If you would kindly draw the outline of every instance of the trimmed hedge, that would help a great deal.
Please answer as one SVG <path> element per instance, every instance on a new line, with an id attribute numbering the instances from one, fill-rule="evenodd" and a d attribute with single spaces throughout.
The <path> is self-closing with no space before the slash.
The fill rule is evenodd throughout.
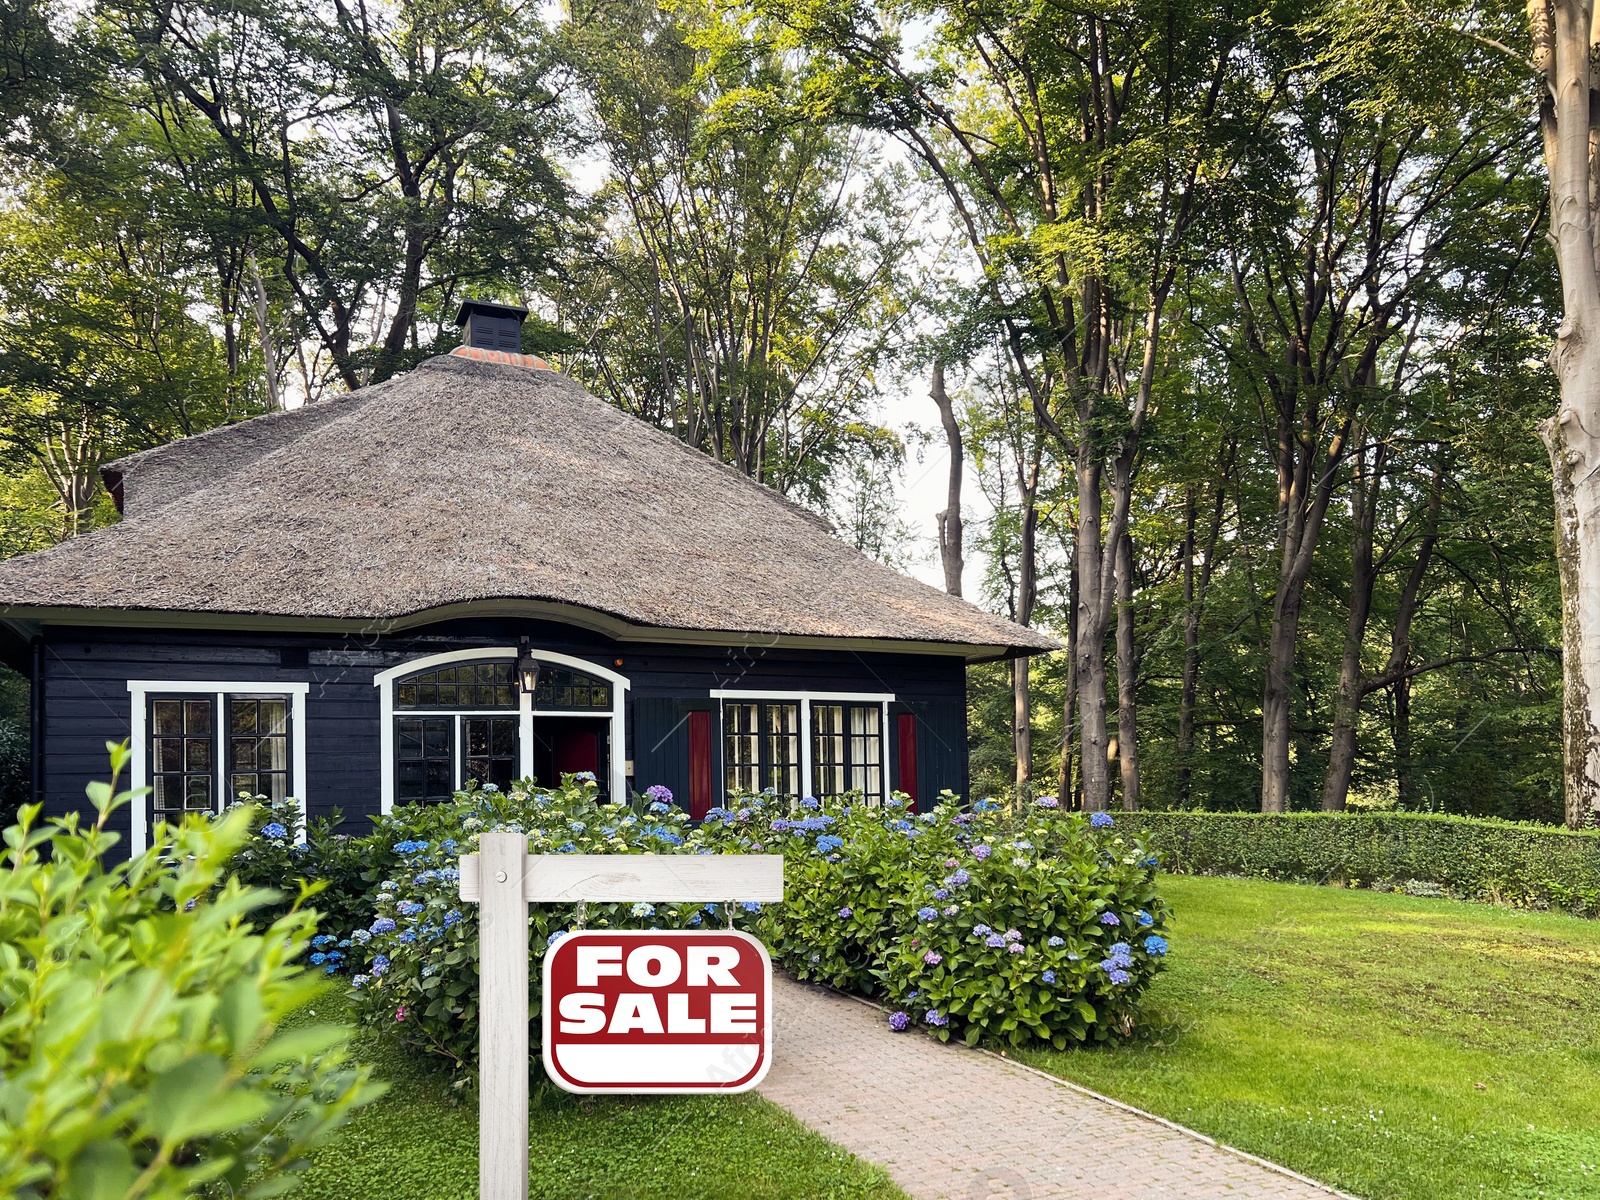
<path id="1" fill-rule="evenodd" d="M 1437 895 L 1530 908 L 1563 910 L 1586 917 L 1600 916 L 1600 833 L 1493 819 L 1410 813 L 1318 813 L 1260 814 L 1183 811 L 1118 814 L 1145 834 L 1147 845 L 1161 857 L 1164 869 L 1178 873 L 1250 876 Z"/>

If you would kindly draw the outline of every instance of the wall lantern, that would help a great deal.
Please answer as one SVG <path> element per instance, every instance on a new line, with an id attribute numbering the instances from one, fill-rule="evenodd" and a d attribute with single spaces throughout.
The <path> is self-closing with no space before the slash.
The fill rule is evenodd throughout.
<path id="1" fill-rule="evenodd" d="M 540 672 L 540 663 L 531 653 L 524 638 L 521 651 L 516 661 L 516 669 L 521 692 L 532 695 L 537 689 Z"/>

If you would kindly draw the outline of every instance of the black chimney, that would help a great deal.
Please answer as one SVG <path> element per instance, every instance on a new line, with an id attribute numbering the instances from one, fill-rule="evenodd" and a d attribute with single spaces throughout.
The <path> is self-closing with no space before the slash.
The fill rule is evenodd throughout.
<path id="1" fill-rule="evenodd" d="M 521 326 L 529 311 L 523 307 L 467 298 L 462 303 L 456 316 L 456 325 L 463 327 L 462 346 L 516 353 L 522 352 Z"/>

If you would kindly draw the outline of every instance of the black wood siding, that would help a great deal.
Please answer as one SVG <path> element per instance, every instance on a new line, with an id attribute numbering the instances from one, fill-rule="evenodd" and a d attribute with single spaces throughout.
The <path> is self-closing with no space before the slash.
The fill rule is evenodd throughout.
<path id="1" fill-rule="evenodd" d="M 411 659 L 450 650 L 511 645 L 527 635 L 533 647 L 582 657 L 628 676 L 627 756 L 633 760 L 636 789 L 663 782 L 684 805 L 688 798 L 687 712 L 698 709 L 716 712 L 713 688 L 889 692 L 918 716 L 919 783 L 929 798 L 945 787 L 964 794 L 966 783 L 965 669 L 960 660 L 947 656 L 782 650 L 756 645 L 716 648 L 616 643 L 598 634 L 552 623 L 479 620 L 444 623 L 400 635 L 363 637 L 46 627 L 43 658 L 43 798 L 50 816 L 84 807 L 84 786 L 108 775 L 106 744 L 131 736 L 130 680 L 246 682 L 263 687 L 307 681 L 305 744 L 309 809 L 314 818 L 340 809 L 349 832 L 360 832 L 380 807 L 380 708 L 374 673 Z M 713 767 L 719 795 L 722 777 L 720 721 L 713 717 Z M 892 715 L 885 744 L 888 767 L 894 772 L 897 752 Z M 115 821 L 127 833 L 126 812 Z"/>

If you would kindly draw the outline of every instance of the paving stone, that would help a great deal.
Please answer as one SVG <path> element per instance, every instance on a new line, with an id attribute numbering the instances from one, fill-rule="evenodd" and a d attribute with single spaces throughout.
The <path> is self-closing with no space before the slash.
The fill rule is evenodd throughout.
<path id="1" fill-rule="evenodd" d="M 1334 1192 L 1151 1116 L 1092 1095 L 992 1054 L 937 1042 L 918 1033 L 892 1034 L 881 1011 L 853 999 L 775 974 L 774 1064 L 759 1091 L 822 1135 L 884 1168 L 914 1200 L 1326 1200 Z"/>

